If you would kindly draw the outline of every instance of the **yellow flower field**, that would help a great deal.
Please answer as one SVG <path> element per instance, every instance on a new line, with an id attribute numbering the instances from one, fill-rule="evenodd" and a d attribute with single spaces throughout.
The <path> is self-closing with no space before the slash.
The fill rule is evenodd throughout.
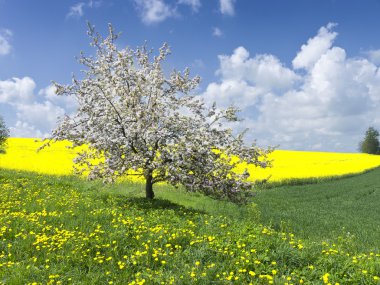
<path id="1" fill-rule="evenodd" d="M 68 142 L 58 142 L 51 146 L 37 152 L 38 148 L 44 144 L 40 139 L 26 138 L 8 138 L 7 143 L 6 154 L 0 155 L 0 168 L 3 168 L 32 171 L 45 174 L 66 175 L 72 174 L 72 161 L 76 154 L 74 150 L 66 148 L 71 144 Z"/>
<path id="2" fill-rule="evenodd" d="M 355 153 L 336 153 L 275 150 L 270 156 L 273 161 L 273 167 L 265 169 L 258 169 L 253 166 L 248 167 L 251 174 L 251 179 L 266 179 L 270 176 L 269 181 L 282 181 L 290 179 L 305 178 L 314 178 L 345 175 L 350 174 L 359 173 L 372 168 L 380 166 L 380 156 Z M 69 142 L 59 142 L 38 152 L 37 149 L 43 144 L 40 140 L 29 138 L 10 138 L 8 141 L 8 146 L 6 154 L 0 154 L 0 168 L 4 168 L 33 171 L 39 173 L 59 175 L 68 175 L 72 174 L 72 161 L 76 154 L 76 150 L 68 149 Z"/>
<path id="3" fill-rule="evenodd" d="M 290 151 L 284 150 L 276 150 L 269 156 L 273 161 L 273 168 L 259 169 L 252 166 L 248 168 L 253 178 L 265 179 L 269 177 L 269 181 L 281 181 L 293 179 L 318 178 L 360 173 L 373 168 L 380 166 L 380 155 L 372 155 L 360 153 L 344 153 L 322 152 Z"/>

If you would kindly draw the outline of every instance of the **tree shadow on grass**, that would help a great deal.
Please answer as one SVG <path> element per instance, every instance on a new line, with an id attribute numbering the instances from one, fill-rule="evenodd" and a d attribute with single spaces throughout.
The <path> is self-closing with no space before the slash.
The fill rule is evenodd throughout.
<path id="1" fill-rule="evenodd" d="M 127 197 L 124 195 L 112 195 L 113 198 L 117 205 L 123 207 L 130 205 L 132 205 L 138 209 L 143 210 L 146 212 L 160 210 L 172 210 L 177 213 L 182 213 L 186 212 L 186 214 L 208 214 L 204 211 L 198 210 L 192 208 L 188 208 L 176 203 L 166 199 L 157 198 L 150 200 L 143 197 Z"/>

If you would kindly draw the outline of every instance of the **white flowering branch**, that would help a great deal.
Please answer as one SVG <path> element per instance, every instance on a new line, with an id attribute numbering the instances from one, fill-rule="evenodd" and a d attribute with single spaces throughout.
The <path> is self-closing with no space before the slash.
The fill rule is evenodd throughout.
<path id="1" fill-rule="evenodd" d="M 66 116 L 52 134 L 51 140 L 69 140 L 76 146 L 86 144 L 89 148 L 82 151 L 75 159 L 77 173 L 87 172 L 89 178 L 102 178 L 106 181 L 113 181 L 117 177 L 131 174 L 144 176 L 146 183 L 146 198 L 154 198 L 153 185 L 158 182 L 167 182 L 175 186 L 184 185 L 188 191 L 199 192 L 217 198 L 227 198 L 234 201 L 240 201 L 248 196 L 251 190 L 252 184 L 247 182 L 248 172 L 238 174 L 234 170 L 238 163 L 245 162 L 265 168 L 268 164 L 266 156 L 271 149 L 261 149 L 254 145 L 248 147 L 243 144 L 243 134 L 234 137 L 231 129 L 223 128 L 223 123 L 237 121 L 237 109 L 231 107 L 225 110 L 218 110 L 215 104 L 209 108 L 197 97 L 191 94 L 201 81 L 198 76 L 191 78 L 188 68 L 182 73 L 174 71 L 166 78 L 161 66 L 170 50 L 166 43 L 161 47 L 157 56 L 152 58 L 152 52 L 147 50 L 146 45 L 135 50 L 127 48 L 119 50 L 114 43 L 118 36 L 110 24 L 108 38 L 102 38 L 90 25 L 88 33 L 97 52 L 95 57 L 87 57 L 82 53 L 78 61 L 86 67 L 82 81 L 74 78 L 71 85 L 62 85 L 55 83 L 58 95 L 75 95 L 79 108 L 73 117 Z"/>

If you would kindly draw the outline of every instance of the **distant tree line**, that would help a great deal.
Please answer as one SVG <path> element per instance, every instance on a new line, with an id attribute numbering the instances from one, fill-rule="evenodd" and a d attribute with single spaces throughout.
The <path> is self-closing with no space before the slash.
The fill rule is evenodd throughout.
<path id="1" fill-rule="evenodd" d="M 365 134 L 364 140 L 359 143 L 359 148 L 361 152 L 371 154 L 380 154 L 380 150 L 379 133 L 374 127 L 369 127 Z"/>

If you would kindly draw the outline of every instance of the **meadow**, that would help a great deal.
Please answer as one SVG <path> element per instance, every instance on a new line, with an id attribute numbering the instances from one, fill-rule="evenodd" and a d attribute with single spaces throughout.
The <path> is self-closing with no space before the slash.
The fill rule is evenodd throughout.
<path id="1" fill-rule="evenodd" d="M 261 222 L 272 225 L 274 229 L 290 230 L 302 239 L 320 240 L 335 239 L 338 235 L 353 239 L 352 247 L 360 251 L 371 250 L 380 252 L 380 169 L 378 168 L 365 174 L 313 184 L 303 185 L 287 185 L 259 191 L 255 199 L 261 214 Z"/>
<path id="2" fill-rule="evenodd" d="M 258 189 L 252 204 L 240 206 L 224 201 L 216 201 L 198 194 L 190 194 L 165 185 L 156 185 L 156 200 L 148 201 L 143 198 L 142 184 L 138 181 L 126 181 L 112 185 L 104 185 L 99 182 L 91 182 L 69 175 L 70 158 L 75 154 L 68 152 L 64 143 L 38 153 L 34 152 L 39 143 L 29 140 L 29 147 L 22 151 L 25 140 L 9 140 L 7 154 L 0 156 L 0 284 L 239 284 L 380 284 L 380 264 L 379 233 L 380 169 L 368 170 L 378 166 L 379 158 L 375 156 L 339 154 L 330 154 L 336 162 L 328 162 L 327 156 L 320 155 L 326 161 L 305 159 L 310 165 L 336 165 L 342 175 L 365 172 L 364 174 L 328 181 L 318 178 L 316 184 L 286 186 L 293 178 L 289 172 L 275 183 L 286 184 L 268 189 Z M 361 166 L 355 171 L 347 166 L 349 161 L 356 167 Z M 306 177 L 306 183 L 318 175 Z M 275 164 L 273 171 L 280 173 Z M 332 177 L 332 172 L 323 177 Z M 346 171 L 341 170 L 346 165 Z"/>
<path id="3" fill-rule="evenodd" d="M 179 205 L 162 197 L 152 201 L 128 195 L 117 194 L 120 186 L 105 186 L 70 177 L 59 177 L 7 170 L 0 170 L 1 193 L 0 232 L 0 284 L 240 284 L 378 284 L 380 273 L 380 254 L 376 252 L 358 252 L 352 246 L 352 241 L 346 237 L 338 237 L 335 242 L 301 240 L 292 233 L 276 230 L 258 223 L 255 207 L 246 207 L 231 215 L 223 215 L 224 209 L 230 207 L 229 203 L 220 204 L 217 208 L 218 201 L 207 200 L 201 196 L 191 196 L 192 200 L 215 205 L 210 212 Z M 183 201 L 186 194 L 179 191 L 176 198 Z"/>

